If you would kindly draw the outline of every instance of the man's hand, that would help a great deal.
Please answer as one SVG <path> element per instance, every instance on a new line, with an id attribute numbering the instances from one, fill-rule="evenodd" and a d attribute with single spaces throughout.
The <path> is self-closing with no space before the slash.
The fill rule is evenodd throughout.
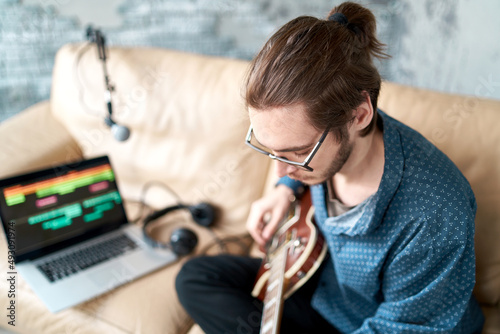
<path id="1" fill-rule="evenodd" d="M 274 234 L 280 222 L 288 212 L 292 199 L 294 198 L 292 189 L 284 185 L 278 185 L 267 195 L 256 201 L 252 204 L 250 213 L 246 225 L 247 229 L 252 237 L 259 245 L 261 250 L 263 250 L 266 243 Z"/>

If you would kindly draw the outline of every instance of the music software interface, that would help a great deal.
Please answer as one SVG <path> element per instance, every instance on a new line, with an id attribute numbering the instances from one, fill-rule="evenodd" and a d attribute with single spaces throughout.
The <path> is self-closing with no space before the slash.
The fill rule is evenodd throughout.
<path id="1" fill-rule="evenodd" d="M 115 176 L 108 162 L 97 166 L 88 167 L 80 170 L 71 170 L 63 174 L 59 173 L 44 177 L 4 188 L 0 190 L 1 199 L 0 204 L 4 217 L 14 222 L 16 229 L 16 254 L 25 253 L 35 249 L 56 244 L 60 241 L 79 235 L 96 228 L 107 222 L 125 219 L 121 205 L 121 198 L 116 185 Z"/>

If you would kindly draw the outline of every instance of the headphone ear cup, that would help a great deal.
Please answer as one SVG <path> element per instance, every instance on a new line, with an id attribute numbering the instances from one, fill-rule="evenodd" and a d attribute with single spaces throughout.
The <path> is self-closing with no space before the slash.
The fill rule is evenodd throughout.
<path id="1" fill-rule="evenodd" d="M 180 228 L 173 231 L 170 238 L 170 247 L 174 253 L 181 256 L 186 255 L 192 252 L 196 246 L 198 242 L 197 235 L 192 231 L 186 228 Z"/>
<path id="2" fill-rule="evenodd" d="M 204 202 L 191 206 L 187 207 L 191 214 L 192 218 L 196 223 L 205 227 L 209 226 L 214 222 L 216 214 L 214 207 L 208 203 Z"/>

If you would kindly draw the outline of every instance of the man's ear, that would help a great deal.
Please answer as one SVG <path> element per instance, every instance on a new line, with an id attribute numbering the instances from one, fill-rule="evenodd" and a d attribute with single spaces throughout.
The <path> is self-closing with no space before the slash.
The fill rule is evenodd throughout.
<path id="1" fill-rule="evenodd" d="M 353 124 L 357 132 L 364 130 L 371 122 L 373 118 L 374 114 L 373 106 L 372 106 L 370 97 L 367 91 L 363 91 L 362 93 L 364 97 L 364 101 L 355 109 L 353 115 L 355 118 Z"/>

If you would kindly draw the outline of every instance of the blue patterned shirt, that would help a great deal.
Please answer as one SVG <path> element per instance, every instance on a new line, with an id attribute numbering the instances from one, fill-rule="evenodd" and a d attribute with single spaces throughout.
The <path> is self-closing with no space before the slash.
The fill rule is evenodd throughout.
<path id="1" fill-rule="evenodd" d="M 474 195 L 467 181 L 454 164 L 440 151 L 417 132 L 379 111 L 383 121 L 383 132 L 385 163 L 383 176 L 377 192 L 355 208 L 337 217 L 328 217 L 325 199 L 326 184 L 311 186 L 316 222 L 328 242 L 329 256 L 323 267 L 319 283 L 312 300 L 312 306 L 326 319 L 343 333 L 472 333 L 480 331 L 483 323 L 483 315 L 472 294 L 475 280 L 474 225 L 476 206 Z M 287 185 L 296 191 L 304 186 L 298 182 L 284 176 L 279 182 Z"/>

